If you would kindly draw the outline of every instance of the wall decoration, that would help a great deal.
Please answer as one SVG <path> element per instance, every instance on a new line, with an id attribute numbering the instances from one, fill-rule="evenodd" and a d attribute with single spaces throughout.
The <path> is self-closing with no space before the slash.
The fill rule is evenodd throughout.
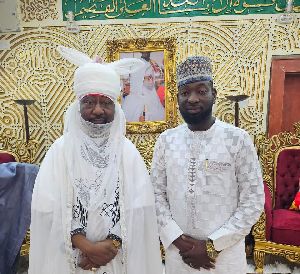
<path id="1" fill-rule="evenodd" d="M 281 0 L 246 0 L 242 1 L 238 0 L 233 1 L 207 0 L 201 1 L 197 0 L 134 0 L 136 1 L 116 0 L 97 1 L 93 0 L 62 0 L 62 7 L 64 16 L 64 20 L 66 20 L 68 11 L 73 11 L 76 20 L 94 20 L 117 19 L 161 18 L 172 17 L 214 16 L 225 15 L 269 14 L 273 14 L 285 11 L 286 2 Z M 295 0 L 293 9 L 295 13 L 300 11 L 300 2 Z"/>
<path id="2" fill-rule="evenodd" d="M 176 126 L 176 119 L 177 111 L 175 106 L 177 89 L 175 68 L 176 66 L 176 40 L 173 37 L 164 39 L 139 39 L 115 40 L 107 41 L 108 62 L 126 58 L 138 58 L 144 62 L 145 66 L 140 70 L 130 75 L 125 78 L 121 79 L 122 89 L 120 98 L 121 106 L 125 114 L 127 122 L 127 133 L 150 133 L 161 132 L 169 128 Z"/>
<path id="3" fill-rule="evenodd" d="M 36 0 L 20 0 L 20 4 L 21 18 L 24 22 L 29 22 L 34 20 L 41 21 L 42 21 L 49 18 L 53 20 L 57 20 L 58 18 L 58 12 L 56 9 L 56 5 L 58 1 L 59 0 L 42 0 L 44 1 Z"/>
<path id="4" fill-rule="evenodd" d="M 227 123 L 234 124 L 234 109 L 232 103 L 226 99 L 226 95 L 244 94 L 255 100 L 255 107 L 240 108 L 240 127 L 248 132 L 254 140 L 256 135 L 266 130 L 267 122 L 270 70 L 272 55 L 282 56 L 300 54 L 299 36 L 300 30 L 299 19 L 288 25 L 277 24 L 277 18 L 265 15 L 263 19 L 249 16 L 241 19 L 221 20 L 214 19 L 203 21 L 199 19 L 187 19 L 181 22 L 164 22 L 150 23 L 137 21 L 129 23 L 88 25 L 80 25 L 83 31 L 76 35 L 72 35 L 65 32 L 65 25 L 58 27 L 49 26 L 24 28 L 21 33 L 0 33 L 0 40 L 8 41 L 10 45 L 10 50 L 0 50 L 0 135 L 4 134 L 10 138 L 25 140 L 25 134 L 23 110 L 13 99 L 32 99 L 36 101 L 28 110 L 28 116 L 30 127 L 30 137 L 40 142 L 40 148 L 36 153 L 36 163 L 40 164 L 50 146 L 63 132 L 64 113 L 74 99 L 73 86 L 73 75 L 75 67 L 64 60 L 56 51 L 57 46 L 62 45 L 78 49 L 92 57 L 99 55 L 108 62 L 108 50 L 106 44 L 107 40 L 129 40 L 134 41 L 145 38 L 162 40 L 168 38 L 176 37 L 174 48 L 176 63 L 173 68 L 189 56 L 198 55 L 210 56 L 212 60 L 214 83 L 217 90 L 217 102 L 215 106 L 214 113 L 217 118 Z M 160 133 L 146 130 L 144 132 L 128 133 L 127 137 L 137 146 L 145 142 L 154 142 Z M 184 123 L 179 113 L 175 108 L 176 121 L 174 125 Z"/>

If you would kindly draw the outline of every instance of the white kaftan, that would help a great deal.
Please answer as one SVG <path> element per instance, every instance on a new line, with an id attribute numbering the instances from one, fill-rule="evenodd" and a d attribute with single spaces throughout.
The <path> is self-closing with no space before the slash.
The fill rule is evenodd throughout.
<path id="1" fill-rule="evenodd" d="M 71 241 L 71 231 L 74 227 L 72 209 L 76 202 L 74 203 L 75 192 L 67 172 L 67 163 L 64 152 L 67 139 L 62 135 L 51 147 L 47 153 L 39 171 L 33 192 L 32 207 L 31 238 L 29 260 L 29 274 L 55 274 L 94 273 L 76 268 Z M 120 172 L 123 178 L 123 188 L 119 189 L 119 200 L 121 215 L 120 223 L 122 242 L 122 249 L 116 257 L 106 266 L 99 269 L 96 274 L 162 274 L 162 269 L 155 212 L 153 190 L 147 170 L 141 157 L 135 147 L 128 139 L 124 138 Z M 86 237 L 92 241 L 100 241 L 106 238 L 107 229 L 112 225 L 101 226 L 102 219 L 100 215 L 101 209 L 89 213 L 87 224 Z"/>
<path id="2" fill-rule="evenodd" d="M 258 219 L 263 209 L 264 203 L 264 192 L 261 172 L 255 149 L 249 136 L 245 131 L 217 120 L 208 131 L 191 131 L 186 124 L 168 130 L 161 134 L 156 144 L 151 170 L 151 178 L 154 188 L 156 199 L 156 209 L 161 240 L 166 250 L 166 274 L 200 273 L 221 274 L 246 274 L 246 262 L 244 238 L 249 232 L 251 228 Z M 171 243 L 183 233 L 200 240 L 211 239 L 217 251 L 222 250 L 216 261 L 216 268 L 209 271 L 201 268 L 200 272 L 190 267 L 183 262 L 178 249 Z"/>

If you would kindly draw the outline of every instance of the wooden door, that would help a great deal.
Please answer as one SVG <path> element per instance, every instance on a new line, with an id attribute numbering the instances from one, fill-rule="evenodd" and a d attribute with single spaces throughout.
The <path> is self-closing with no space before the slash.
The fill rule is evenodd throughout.
<path id="1" fill-rule="evenodd" d="M 293 130 L 293 124 L 298 121 L 300 121 L 300 58 L 274 58 L 272 61 L 271 71 L 270 94 L 268 128 L 268 138 L 282 131 Z"/>

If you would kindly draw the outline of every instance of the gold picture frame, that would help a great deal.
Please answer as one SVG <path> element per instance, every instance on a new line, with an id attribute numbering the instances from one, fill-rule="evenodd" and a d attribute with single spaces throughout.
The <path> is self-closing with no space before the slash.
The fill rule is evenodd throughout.
<path id="1" fill-rule="evenodd" d="M 176 104 L 177 100 L 176 63 L 176 38 L 164 38 L 162 39 L 133 39 L 113 40 L 109 40 L 106 42 L 108 63 L 109 62 L 120 60 L 120 55 L 123 55 L 130 52 L 133 55 L 139 52 L 141 56 L 143 52 L 158 53 L 163 52 L 163 62 L 164 66 L 163 70 L 164 76 L 164 101 L 160 99 L 162 104 L 164 103 L 165 111 L 165 119 L 157 121 L 132 121 L 126 123 L 126 127 L 127 133 L 160 133 L 167 129 L 172 128 L 177 126 L 177 113 Z M 121 98 L 121 94 L 119 100 L 122 108 Z M 143 117 L 145 118 L 145 113 L 144 111 Z M 156 81 L 154 86 L 156 88 Z M 145 112 L 145 106 L 144 107 Z"/>

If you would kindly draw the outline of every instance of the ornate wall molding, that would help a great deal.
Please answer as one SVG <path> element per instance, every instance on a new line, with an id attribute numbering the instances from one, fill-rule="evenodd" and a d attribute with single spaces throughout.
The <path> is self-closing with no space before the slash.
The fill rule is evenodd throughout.
<path id="1" fill-rule="evenodd" d="M 30 22 L 36 20 L 40 22 L 47 19 L 58 20 L 58 12 L 56 6 L 58 4 L 58 0 L 42 0 L 44 1 L 38 0 L 20 0 L 20 7 L 21 19 L 25 22 Z"/>
<path id="2" fill-rule="evenodd" d="M 36 101 L 28 110 L 30 133 L 32 137 L 40 142 L 41 148 L 36 155 L 37 163 L 40 163 L 51 144 L 62 134 L 64 113 L 74 99 L 72 79 L 75 67 L 61 58 L 55 49 L 59 45 L 69 46 L 80 50 L 91 56 L 100 55 L 107 60 L 106 41 L 116 39 L 134 39 L 147 37 L 153 39 L 176 37 L 177 48 L 176 57 L 177 64 L 185 60 L 187 56 L 199 54 L 212 57 L 214 80 L 218 93 L 215 114 L 217 118 L 234 125 L 234 109 L 232 103 L 225 99 L 225 95 L 246 94 L 257 101 L 254 108 L 240 108 L 240 127 L 246 130 L 250 135 L 255 136 L 266 129 L 266 123 L 270 67 L 272 54 L 284 53 L 276 45 L 286 45 L 287 41 L 293 41 L 288 45 L 295 53 L 300 52 L 295 34 L 299 32 L 299 23 L 295 23 L 288 27 L 283 27 L 286 31 L 284 35 L 277 35 L 277 30 L 283 28 L 269 15 L 264 19 L 250 18 L 238 20 L 212 21 L 187 20 L 187 22 L 141 23 L 125 23 L 113 25 L 97 25 L 81 26 L 82 31 L 77 35 L 66 34 L 64 27 L 35 27 L 26 28 L 20 33 L 0 34 L 0 40 L 7 40 L 10 44 L 10 50 L 0 50 L 0 95 L 0 132 L 4 132 L 9 136 L 20 139 L 24 138 L 24 123 L 23 110 L 14 103 L 12 99 L 35 99 Z M 136 145 L 148 141 L 156 140 L 158 134 L 154 133 L 140 134 L 128 134 L 129 139 Z M 23 5 L 36 2 L 22 0 Z M 179 124 L 183 122 L 177 110 Z M 43 6 L 54 4 L 54 0 Z"/>

